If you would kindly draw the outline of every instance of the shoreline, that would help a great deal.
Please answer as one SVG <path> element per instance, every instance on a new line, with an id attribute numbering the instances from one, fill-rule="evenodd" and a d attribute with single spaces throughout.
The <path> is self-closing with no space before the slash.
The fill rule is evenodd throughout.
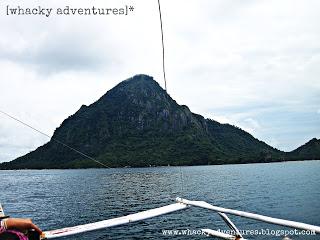
<path id="1" fill-rule="evenodd" d="M 116 169 L 141 169 L 162 168 L 177 168 L 183 167 L 185 168 L 190 167 L 194 167 L 215 166 L 223 166 L 227 165 L 229 166 L 233 165 L 238 166 L 238 165 L 261 164 L 267 164 L 282 163 L 303 162 L 307 162 L 320 161 L 320 159 L 311 159 L 309 160 L 286 160 L 282 161 L 262 162 L 241 163 L 232 163 L 220 164 L 200 165 L 191 165 L 163 166 L 152 166 L 128 167 L 130 166 L 123 167 L 95 168 L 49 168 L 37 169 L 33 168 L 17 169 L 0 169 L 0 173 L 2 171 L 40 171 L 51 170 L 55 171 L 68 170 L 95 170 Z"/>

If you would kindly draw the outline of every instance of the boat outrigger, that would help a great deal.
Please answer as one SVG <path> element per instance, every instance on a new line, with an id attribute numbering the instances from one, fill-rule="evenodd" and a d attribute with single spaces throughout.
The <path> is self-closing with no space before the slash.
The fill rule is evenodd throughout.
<path id="1" fill-rule="evenodd" d="M 51 239 L 69 236 L 83 233 L 91 231 L 103 229 L 127 224 L 163 215 L 186 209 L 192 206 L 208 209 L 217 212 L 223 219 L 234 234 L 232 235 L 209 229 L 202 229 L 202 232 L 206 233 L 208 236 L 232 240 L 243 240 L 245 239 L 241 234 L 239 230 L 232 221 L 228 218 L 227 214 L 238 216 L 268 223 L 301 230 L 307 231 L 313 234 L 320 234 L 320 227 L 318 226 L 298 222 L 275 218 L 247 212 L 224 208 L 212 205 L 203 201 L 192 201 L 180 198 L 177 198 L 175 203 L 165 206 L 121 217 L 111 219 L 88 224 L 48 231 L 45 231 L 41 239 Z"/>
<path id="2" fill-rule="evenodd" d="M 35 231 L 33 234 L 29 234 L 29 240 L 38 240 L 53 239 L 75 235 L 84 233 L 118 226 L 140 221 L 175 212 L 189 208 L 193 206 L 211 210 L 219 214 L 230 229 L 233 234 L 227 234 L 220 231 L 209 229 L 200 229 L 209 237 L 213 237 L 230 240 L 246 240 L 241 234 L 241 232 L 229 218 L 227 214 L 238 216 L 263 222 L 306 231 L 313 235 L 320 234 L 320 227 L 318 226 L 292 221 L 276 218 L 266 216 L 248 212 L 224 208 L 212 205 L 203 201 L 192 201 L 180 198 L 176 198 L 176 203 L 157 208 L 152 209 L 121 217 L 100 221 L 92 223 L 48 231 L 43 232 L 42 236 L 37 236 Z M 5 216 L 3 210 L 0 204 L 0 212 L 1 216 Z M 289 239 L 286 235 L 283 239 Z"/>

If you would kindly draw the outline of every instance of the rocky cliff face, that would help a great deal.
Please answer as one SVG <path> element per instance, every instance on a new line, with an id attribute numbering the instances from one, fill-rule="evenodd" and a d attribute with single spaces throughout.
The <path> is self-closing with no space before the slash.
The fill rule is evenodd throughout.
<path id="1" fill-rule="evenodd" d="M 97 101 L 89 106 L 83 106 L 73 115 L 68 118 L 56 129 L 53 138 L 83 152 L 112 167 L 163 165 L 188 165 L 211 164 L 238 163 L 276 161 L 283 159 L 285 154 L 256 139 L 248 133 L 236 127 L 226 124 L 221 124 L 213 120 L 207 119 L 191 112 L 187 106 L 179 105 L 150 76 L 142 75 L 137 75 L 132 78 L 125 80 L 109 91 Z M 73 168 L 100 167 L 96 163 L 63 146 L 55 141 L 51 141 L 32 152 L 9 163 L 2 164 L 0 168 L 4 169 L 29 168 Z"/>

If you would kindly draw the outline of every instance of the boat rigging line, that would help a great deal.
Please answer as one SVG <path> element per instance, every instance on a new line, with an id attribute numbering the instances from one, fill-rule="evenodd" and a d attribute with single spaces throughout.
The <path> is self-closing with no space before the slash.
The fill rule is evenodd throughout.
<path id="1" fill-rule="evenodd" d="M 162 66 L 164 81 L 165 85 L 165 89 L 167 92 L 167 83 L 166 79 L 165 62 L 165 51 L 164 36 L 163 25 L 162 16 L 160 0 L 158 0 L 159 13 L 160 21 L 161 34 L 162 42 Z"/>
<path id="2" fill-rule="evenodd" d="M 17 118 L 1 110 L 0 109 L 0 113 L 1 113 L 21 124 L 43 135 L 57 143 L 58 143 L 71 150 L 81 155 L 82 156 L 87 158 L 93 161 L 106 168 L 110 168 L 110 167 L 101 162 L 86 154 L 72 147 L 57 139 L 52 136 L 52 137 L 44 132 L 37 129 L 29 124 L 28 124 Z"/>
<path id="3" fill-rule="evenodd" d="M 162 64 L 163 76 L 165 85 L 165 89 L 167 93 L 167 82 L 166 78 L 165 61 L 165 52 L 164 35 L 163 25 L 162 14 L 160 0 L 158 0 L 159 13 L 160 21 L 161 36 L 162 42 Z M 181 162 L 179 167 L 180 169 L 180 174 L 181 190 L 181 194 L 183 194 L 184 190 L 183 184 L 184 186 L 183 175 L 181 164 L 182 166 Z"/>

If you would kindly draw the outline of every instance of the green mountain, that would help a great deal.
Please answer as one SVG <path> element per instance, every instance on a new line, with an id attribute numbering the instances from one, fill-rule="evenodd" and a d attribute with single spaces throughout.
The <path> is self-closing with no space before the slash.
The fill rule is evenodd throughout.
<path id="1" fill-rule="evenodd" d="M 320 140 L 315 138 L 314 138 L 308 142 L 295 150 L 286 154 L 286 158 L 290 160 L 298 160 L 302 159 L 309 160 L 319 160 L 320 158 Z"/>
<path id="2" fill-rule="evenodd" d="M 109 91 L 97 101 L 89 106 L 83 106 L 73 115 L 67 118 L 56 130 L 51 141 L 32 152 L 13 161 L 1 164 L 0 169 L 17 169 L 30 168 L 34 169 L 53 168 L 78 168 L 101 167 L 93 161 L 58 143 L 60 141 L 98 160 L 111 167 L 119 167 L 130 166 L 135 167 L 167 165 L 196 165 L 242 163 L 279 161 L 285 159 L 285 153 L 273 148 L 237 127 L 226 124 L 222 124 L 210 119 L 206 119 L 200 115 L 192 113 L 187 106 L 177 104 L 158 84 L 152 77 L 144 75 L 137 75 L 132 78 L 125 80 Z M 303 150 L 299 156 L 304 156 Z M 308 148 L 304 151 L 309 153 Z"/>

